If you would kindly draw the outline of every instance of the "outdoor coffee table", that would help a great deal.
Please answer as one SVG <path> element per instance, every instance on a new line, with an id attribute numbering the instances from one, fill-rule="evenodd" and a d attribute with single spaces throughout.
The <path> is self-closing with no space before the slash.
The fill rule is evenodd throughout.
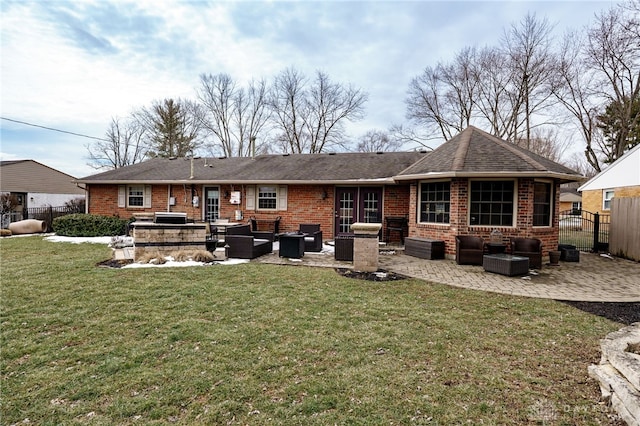
<path id="1" fill-rule="evenodd" d="M 302 258 L 304 255 L 304 237 L 309 234 L 303 233 L 284 233 L 279 235 L 279 257 L 296 258 Z"/>
<path id="2" fill-rule="evenodd" d="M 483 256 L 483 267 L 485 271 L 509 276 L 522 275 L 527 274 L 529 270 L 529 260 L 527 257 L 515 256 L 507 254 L 491 254 Z"/>

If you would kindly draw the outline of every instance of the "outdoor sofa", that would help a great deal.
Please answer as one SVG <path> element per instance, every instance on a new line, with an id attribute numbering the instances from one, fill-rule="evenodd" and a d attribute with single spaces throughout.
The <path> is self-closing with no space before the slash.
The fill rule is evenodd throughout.
<path id="1" fill-rule="evenodd" d="M 241 225 L 231 226 L 226 228 L 225 243 L 229 246 L 228 253 L 228 257 L 232 258 L 251 259 L 273 252 L 273 247 L 274 233 L 269 231 L 251 231 L 251 227 L 249 224 Z"/>

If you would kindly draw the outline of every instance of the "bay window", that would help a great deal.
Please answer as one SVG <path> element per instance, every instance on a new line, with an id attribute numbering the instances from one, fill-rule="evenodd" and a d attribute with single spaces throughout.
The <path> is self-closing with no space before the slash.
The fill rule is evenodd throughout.
<path id="1" fill-rule="evenodd" d="M 495 226 L 513 226 L 514 218 L 514 181 L 511 180 L 507 181 L 471 181 L 470 186 L 470 216 L 469 221 L 470 225 Z"/>
<path id="2" fill-rule="evenodd" d="M 450 220 L 450 182 L 423 182 L 420 186 L 420 213 L 419 211 L 420 222 L 449 224 Z"/>

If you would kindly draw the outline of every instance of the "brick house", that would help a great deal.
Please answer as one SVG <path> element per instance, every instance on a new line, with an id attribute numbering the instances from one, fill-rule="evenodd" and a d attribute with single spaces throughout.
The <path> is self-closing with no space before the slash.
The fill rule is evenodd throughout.
<path id="1" fill-rule="evenodd" d="M 393 152 L 389 153 L 350 153 L 262 155 L 251 158 L 219 158 L 171 159 L 155 158 L 145 162 L 79 179 L 87 187 L 87 213 L 110 215 L 128 218 L 136 213 L 166 211 L 183 212 L 196 221 L 211 221 L 220 218 L 248 220 L 251 216 L 263 221 L 280 217 L 280 232 L 295 231 L 300 223 L 320 223 L 325 239 L 333 238 L 335 234 L 348 232 L 352 222 L 380 222 L 384 215 L 406 215 L 409 207 L 409 183 L 396 183 L 393 177 L 428 154 L 419 152 Z"/>
<path id="2" fill-rule="evenodd" d="M 605 169 L 578 188 L 582 193 L 582 207 L 585 211 L 609 214 L 610 212 L 611 201 L 614 196 L 619 198 L 628 197 L 640 197 L 640 145 L 637 145 L 614 162 Z"/>
<path id="3" fill-rule="evenodd" d="M 497 229 L 503 236 L 504 242 L 508 242 L 509 237 L 529 237 L 541 239 L 545 249 L 558 247 L 559 186 L 563 183 L 580 180 L 580 174 L 557 163 L 493 136 L 474 127 L 469 127 L 394 178 L 398 181 L 410 183 L 409 233 L 413 236 L 444 240 L 446 253 L 455 254 L 455 235 L 477 235 L 488 241 L 492 232 Z"/>
<path id="4" fill-rule="evenodd" d="M 447 254 L 455 253 L 455 234 L 472 234 L 486 237 L 497 228 L 506 236 L 531 236 L 543 239 L 546 248 L 558 244 L 558 188 L 561 183 L 579 180 L 581 176 L 565 167 L 471 127 L 431 152 L 346 153 L 262 155 L 251 158 L 234 158 L 156 159 L 80 179 L 87 189 L 87 213 L 131 217 L 134 213 L 164 211 L 186 212 L 191 219 L 208 221 L 220 218 L 265 219 L 281 218 L 280 232 L 297 231 L 299 223 L 320 223 L 325 240 L 348 231 L 352 222 L 377 222 L 383 224 L 383 239 L 387 237 L 385 216 L 403 216 L 407 218 L 409 235 L 443 239 Z"/>

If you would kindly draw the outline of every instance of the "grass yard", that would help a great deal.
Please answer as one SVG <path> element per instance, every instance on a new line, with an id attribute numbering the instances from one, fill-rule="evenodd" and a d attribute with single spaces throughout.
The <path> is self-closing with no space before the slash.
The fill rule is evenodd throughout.
<path id="1" fill-rule="evenodd" d="M 622 325 L 554 301 L 527 299 L 452 288 L 411 279 L 392 282 L 374 282 L 344 278 L 332 270 L 257 264 L 179 268 L 123 269 L 98 268 L 95 264 L 110 257 L 112 251 L 103 245 L 52 243 L 37 237 L 0 239 L 1 271 L 1 424 L 234 424 L 367 425 L 544 424 L 589 425 L 612 424 L 599 400 L 599 385 L 587 376 L 587 366 L 600 360 L 599 339 Z"/>

